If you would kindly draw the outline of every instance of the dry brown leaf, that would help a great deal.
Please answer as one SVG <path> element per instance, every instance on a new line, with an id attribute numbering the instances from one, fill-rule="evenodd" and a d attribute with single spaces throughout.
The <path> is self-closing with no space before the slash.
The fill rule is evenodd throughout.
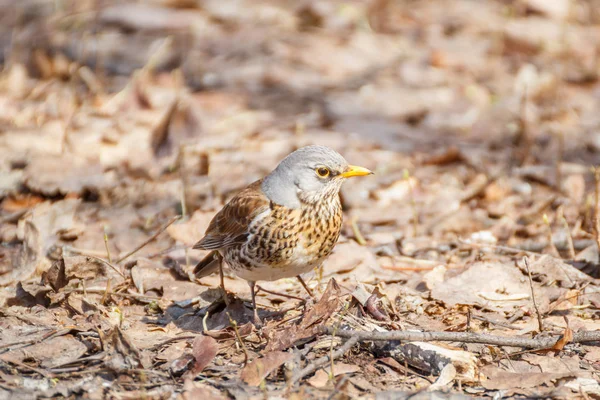
<path id="1" fill-rule="evenodd" d="M 334 278 L 331 278 L 324 293 L 321 298 L 314 307 L 310 308 L 308 312 L 305 315 L 300 325 L 303 330 L 319 322 L 323 323 L 339 308 L 341 301 L 340 297 L 341 295 L 341 290 Z"/>
<path id="2" fill-rule="evenodd" d="M 22 348 L 17 349 L 0 355 L 0 359 L 4 361 L 15 361 L 20 363 L 27 359 L 33 359 L 43 367 L 52 368 L 75 361 L 84 355 L 88 349 L 84 344 L 70 335 L 56 337 Z"/>
<path id="3" fill-rule="evenodd" d="M 34 224 L 29 221 L 25 221 L 22 225 L 23 235 L 23 244 L 16 253 L 11 261 L 10 269 L 0 275 L 0 286 L 5 286 L 28 279 L 35 273 L 39 265 L 44 264 L 41 254 L 43 254 L 41 248 L 41 237 L 38 229 Z"/>
<path id="4" fill-rule="evenodd" d="M 229 398 L 226 394 L 222 393 L 218 390 L 211 386 L 205 383 L 193 381 L 192 379 L 186 379 L 183 386 L 183 392 L 182 394 L 183 400 L 224 400 Z"/>
<path id="5" fill-rule="evenodd" d="M 280 351 L 274 351 L 268 353 L 263 357 L 253 360 L 252 362 L 245 366 L 241 373 L 241 379 L 248 384 L 252 386 L 258 386 L 269 374 L 277 369 L 282 365 L 290 360 L 295 356 L 291 353 Z"/>
<path id="6" fill-rule="evenodd" d="M 559 351 L 563 350 L 564 346 L 571 342 L 573 339 L 573 331 L 568 327 L 566 327 L 562 335 L 552 348 L 552 350 L 556 350 Z"/>
<path id="7" fill-rule="evenodd" d="M 194 341 L 192 349 L 192 355 L 194 356 L 195 362 L 189 373 L 191 377 L 195 376 L 207 367 L 214 359 L 218 352 L 218 346 L 216 340 L 211 337 L 203 335 L 199 335 Z"/>
<path id="8" fill-rule="evenodd" d="M 524 389 L 537 387 L 550 384 L 564 378 L 575 376 L 575 373 L 556 373 L 546 372 L 542 373 L 534 372 L 520 372 L 518 373 L 503 371 L 496 367 L 488 366 L 483 369 L 483 373 L 487 376 L 488 380 L 482 381 L 482 386 L 489 390 L 505 390 L 515 388 L 520 388 Z"/>
<path id="9" fill-rule="evenodd" d="M 331 372 L 330 368 L 326 369 L 320 369 L 316 371 L 315 375 L 307 380 L 310 385 L 317 388 L 323 388 L 328 384 Z M 350 364 L 340 363 L 334 363 L 333 370 L 335 377 L 345 374 L 350 374 L 358 372 L 362 369 L 359 366 Z"/>
<path id="10" fill-rule="evenodd" d="M 485 306 L 500 311 L 510 311 L 517 307 L 531 305 L 530 289 L 520 270 L 515 266 L 494 262 L 490 263 L 480 262 L 472 265 L 465 271 L 442 282 L 430 282 L 433 286 L 431 294 L 433 298 L 443 301 L 449 305 L 460 304 L 469 304 Z M 548 297 L 543 295 L 543 289 L 536 288 L 536 297 L 541 308 L 546 309 L 548 305 Z"/>
<path id="11" fill-rule="evenodd" d="M 128 370 L 143 367 L 142 362 L 142 355 L 138 349 L 131 342 L 127 336 L 118 326 L 114 326 L 104 337 L 101 337 L 103 347 L 107 354 L 107 356 L 104 362 L 106 367 L 118 372 L 127 372 Z"/>

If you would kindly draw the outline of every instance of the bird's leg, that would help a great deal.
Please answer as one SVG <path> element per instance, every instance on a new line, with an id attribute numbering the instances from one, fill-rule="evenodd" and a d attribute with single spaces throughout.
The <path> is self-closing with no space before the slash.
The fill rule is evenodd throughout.
<path id="1" fill-rule="evenodd" d="M 314 300 L 315 299 L 314 296 L 312 292 L 303 279 L 299 274 L 297 277 L 297 278 L 301 284 L 307 292 L 312 299 Z"/>
<path id="2" fill-rule="evenodd" d="M 250 287 L 254 317 L 254 321 L 255 325 L 260 326 L 262 325 L 262 321 L 258 315 L 256 304 L 255 281 L 248 281 Z"/>
<path id="3" fill-rule="evenodd" d="M 222 255 L 218 252 L 217 251 L 217 255 L 219 262 L 219 268 L 220 282 L 220 286 L 222 294 L 223 299 L 227 307 L 228 305 L 229 307 L 229 301 L 226 290 L 224 284 L 223 260 L 223 259 Z"/>

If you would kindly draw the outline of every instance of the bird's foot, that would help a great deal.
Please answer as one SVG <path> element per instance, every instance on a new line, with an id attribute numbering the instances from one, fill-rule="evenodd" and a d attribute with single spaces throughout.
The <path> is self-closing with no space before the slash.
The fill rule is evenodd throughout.
<path id="1" fill-rule="evenodd" d="M 256 328 L 259 329 L 263 327 L 263 322 L 259 316 L 258 317 L 258 313 L 256 309 L 254 309 L 254 311 L 253 322 Z"/>
<path id="2" fill-rule="evenodd" d="M 224 305 L 229 306 L 230 304 L 230 300 L 228 294 L 224 288 L 221 288 L 221 295 L 222 301 L 226 304 Z"/>

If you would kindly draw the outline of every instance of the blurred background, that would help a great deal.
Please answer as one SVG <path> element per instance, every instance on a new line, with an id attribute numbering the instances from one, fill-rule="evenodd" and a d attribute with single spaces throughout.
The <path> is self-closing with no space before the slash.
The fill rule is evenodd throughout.
<path id="1" fill-rule="evenodd" d="M 246 1 L 242 0 L 86 1 L 5 1 L 0 2 L 0 189 L 2 218 L 4 251 L 17 251 L 25 236 L 20 218 L 39 203 L 78 200 L 78 221 L 87 228 L 62 227 L 57 239 L 88 250 L 104 252 L 103 234 L 107 231 L 114 252 L 132 246 L 167 217 L 181 213 L 188 217 L 197 212 L 194 228 L 174 239 L 189 246 L 198 239 L 215 210 L 241 187 L 265 175 L 290 151 L 307 144 L 327 144 L 342 153 L 350 162 L 376 170 L 377 177 L 349 182 L 342 193 L 345 208 L 355 225 L 345 227 L 348 238 L 356 235 L 356 226 L 377 235 L 370 238 L 376 245 L 407 237 L 447 238 L 492 229 L 494 240 L 514 244 L 543 233 L 545 225 L 538 214 L 535 229 L 523 225 L 522 207 L 536 214 L 558 207 L 583 239 L 589 239 L 593 178 L 589 168 L 600 161 L 598 66 L 599 13 L 596 1 L 558 0 L 473 1 L 467 0 L 421 1 Z M 55 243 L 46 238 L 42 254 Z M 556 191 L 566 199 L 557 202 Z"/>

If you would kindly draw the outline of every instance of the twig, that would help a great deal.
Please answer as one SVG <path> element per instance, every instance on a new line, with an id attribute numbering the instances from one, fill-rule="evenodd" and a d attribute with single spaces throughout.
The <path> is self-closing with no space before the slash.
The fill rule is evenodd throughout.
<path id="1" fill-rule="evenodd" d="M 543 332 L 543 323 L 542 316 L 538 307 L 535 295 L 534 290 L 531 273 L 530 271 L 528 258 L 527 257 L 523 257 L 523 262 L 527 271 L 530 288 L 531 292 L 533 305 L 536 312 L 538 323 L 539 332 Z"/>
<path id="2" fill-rule="evenodd" d="M 105 289 L 83 289 L 75 288 L 73 289 L 69 289 L 64 291 L 64 293 L 73 293 L 71 292 L 80 293 L 88 294 L 86 293 L 99 294 L 105 294 L 119 296 L 123 297 L 144 300 L 158 300 L 161 298 L 154 296 L 148 296 L 144 295 L 127 293 L 113 292 L 106 291 Z"/>
<path id="3" fill-rule="evenodd" d="M 335 336 L 346 338 L 352 338 L 356 337 L 358 341 L 416 341 L 429 342 L 433 341 L 450 342 L 475 343 L 503 346 L 518 347 L 541 350 L 551 348 L 560 339 L 561 335 L 548 336 L 537 338 L 507 337 L 469 332 L 430 332 L 408 331 L 370 332 L 351 330 L 339 330 Z M 600 341 L 600 331 L 583 331 L 575 333 L 571 343 L 583 343 Z M 332 335 L 334 329 L 328 326 L 323 326 L 320 333 Z"/>
<path id="4" fill-rule="evenodd" d="M 487 247 L 514 254 L 515 253 L 525 253 L 531 256 L 539 256 L 541 251 L 548 247 L 548 243 L 546 241 L 534 242 L 527 242 L 520 244 L 516 244 L 512 247 L 508 246 L 495 245 L 486 243 L 480 243 L 462 240 L 459 240 L 460 243 L 465 245 L 483 248 Z M 573 240 L 573 247 L 577 250 L 582 250 L 594 244 L 594 240 L 581 239 L 583 240 Z M 554 246 L 559 250 L 567 250 L 568 246 L 568 242 L 563 240 L 553 240 Z"/>
<path id="5" fill-rule="evenodd" d="M 600 168 L 595 166 L 593 170 L 594 172 L 595 185 L 594 188 L 594 208 L 593 217 L 594 215 L 593 228 L 594 238 L 599 249 L 600 249 L 600 220 L 599 216 L 600 196 Z"/>
<path id="6" fill-rule="evenodd" d="M 556 257 L 560 259 L 560 254 L 556 247 L 554 245 L 552 238 L 552 228 L 548 217 L 547 214 L 543 214 L 543 220 L 547 227 L 548 242 L 552 256 Z"/>
<path id="7" fill-rule="evenodd" d="M 64 245 L 66 246 L 62 246 L 63 252 L 67 252 L 80 255 L 87 256 L 91 256 L 100 258 L 106 255 L 106 251 L 94 250 L 77 248 L 77 247 L 70 246 Z"/>
<path id="8" fill-rule="evenodd" d="M 557 153 L 557 158 L 555 166 L 555 182 L 556 188 L 559 193 L 562 193 L 562 176 L 561 165 L 564 155 L 564 134 L 561 130 L 557 133 L 558 143 Z"/>
<path id="9" fill-rule="evenodd" d="M 350 338 L 340 348 L 331 354 L 317 359 L 307 366 L 301 370 L 293 377 L 291 381 L 292 386 L 306 376 L 314 372 L 324 365 L 331 361 L 340 357 L 347 351 L 351 348 L 360 340 L 360 336 L 344 335 L 349 331 L 342 331 L 336 332 L 336 328 L 325 327 L 331 330 L 329 334 L 333 335 L 335 331 L 336 336 Z M 357 333 L 362 333 L 358 332 L 354 331 Z"/>
<path id="10" fill-rule="evenodd" d="M 108 237 L 107 230 L 106 226 L 104 226 L 104 240 L 106 251 L 108 263 L 112 263 L 111 255 L 110 253 L 108 241 Z"/>
<path id="11" fill-rule="evenodd" d="M 525 165 L 530 159 L 531 147 L 531 139 L 529 136 L 526 112 L 527 111 L 528 93 L 528 89 L 526 84 L 523 89 L 520 105 L 518 124 L 519 124 L 519 133 L 517 137 L 517 145 L 514 149 L 518 149 L 520 144 L 522 147 L 522 151 L 520 155 L 521 156 L 516 158 L 521 166 Z"/>
<path id="12" fill-rule="evenodd" d="M 145 241 L 129 252 L 115 261 L 117 264 L 123 261 L 144 247 L 148 244 L 153 241 L 164 231 L 173 223 L 181 217 L 179 216 L 175 216 L 164 225 L 155 233 L 149 238 Z"/>
<path id="13" fill-rule="evenodd" d="M 564 211 L 563 213 L 561 208 L 560 218 L 563 224 L 566 231 L 567 241 L 567 248 L 570 260 L 574 260 L 576 256 L 573 240 L 569 226 L 569 225 L 564 215 Z"/>
<path id="14" fill-rule="evenodd" d="M 39 374 L 46 378 L 52 378 L 55 376 L 54 375 L 43 370 L 20 362 L 15 360 L 9 359 L 7 359 L 3 361 L 5 361 L 14 365 L 20 368 L 30 370 Z"/>
<path id="15" fill-rule="evenodd" d="M 418 230 L 419 216 L 417 211 L 416 202 L 414 196 L 414 188 L 410 176 L 408 169 L 404 169 L 403 174 L 404 179 L 406 180 L 409 187 L 409 201 L 411 209 L 412 215 L 412 228 L 413 232 L 412 233 L 413 237 L 417 237 Z"/>
<path id="16" fill-rule="evenodd" d="M 403 271 L 404 270 L 411 271 L 430 270 L 438 266 L 444 266 L 447 268 L 460 268 L 464 267 L 459 265 L 453 264 L 449 264 L 443 261 L 430 260 L 411 257 L 399 255 L 394 255 L 389 258 L 393 261 L 396 262 L 396 261 L 403 262 L 410 264 L 422 265 L 422 267 L 407 267 L 391 265 L 388 266 L 382 265 L 382 269 L 395 270 Z"/>
<path id="17" fill-rule="evenodd" d="M 480 315 L 471 315 L 471 318 L 485 322 L 489 323 L 490 324 L 499 326 L 508 329 L 514 330 L 521 329 L 517 327 L 508 323 L 500 321 L 496 321 Z"/>
<path id="18" fill-rule="evenodd" d="M 306 302 L 306 300 L 300 297 L 283 293 L 280 293 L 266 289 L 259 285 L 255 285 L 257 289 L 255 294 L 257 294 L 261 291 L 270 294 L 277 296 L 280 296 L 285 298 L 298 300 L 302 302 Z"/>
<path id="19" fill-rule="evenodd" d="M 168 339 L 153 346 L 148 349 L 151 351 L 155 351 L 161 348 L 161 347 L 176 341 L 194 339 L 198 336 L 196 335 L 187 335 L 185 336 L 179 336 Z"/>
<path id="20" fill-rule="evenodd" d="M 102 258 L 87 254 L 85 256 L 93 259 L 108 266 L 109 267 L 119 274 L 121 277 L 125 278 L 125 275 L 121 272 L 119 268 L 118 268 L 114 265 L 106 260 L 102 259 Z"/>
<path id="21" fill-rule="evenodd" d="M 249 358 L 248 350 L 247 349 L 239 332 L 238 327 L 237 321 L 236 321 L 230 316 L 229 312 L 226 312 L 227 317 L 228 315 L 229 321 L 234 330 L 235 335 L 241 346 L 244 353 L 244 362 L 243 366 L 245 367 L 247 365 Z"/>
<path id="22" fill-rule="evenodd" d="M 355 215 L 351 220 L 351 225 L 355 240 L 359 245 L 363 246 L 367 245 L 367 243 L 358 226 L 357 222 L 357 218 Z"/>
<path id="23" fill-rule="evenodd" d="M 92 250 L 79 249 L 69 246 L 62 246 L 63 253 L 67 252 L 75 254 L 78 254 L 83 256 L 88 257 L 98 262 L 106 265 L 118 273 L 121 277 L 126 278 L 122 271 L 110 262 L 94 254 L 98 254 L 100 253 Z"/>
<path id="24" fill-rule="evenodd" d="M 177 162 L 180 176 L 181 184 L 181 197 L 180 201 L 181 205 L 181 210 L 182 218 L 187 219 L 187 204 L 186 200 L 187 194 L 187 183 L 188 179 L 184 172 L 185 164 L 184 165 L 185 155 L 185 144 L 180 144 L 179 155 Z M 189 253 L 189 249 L 186 245 L 184 252 L 185 252 L 186 271 L 189 271 L 190 264 Z"/>

